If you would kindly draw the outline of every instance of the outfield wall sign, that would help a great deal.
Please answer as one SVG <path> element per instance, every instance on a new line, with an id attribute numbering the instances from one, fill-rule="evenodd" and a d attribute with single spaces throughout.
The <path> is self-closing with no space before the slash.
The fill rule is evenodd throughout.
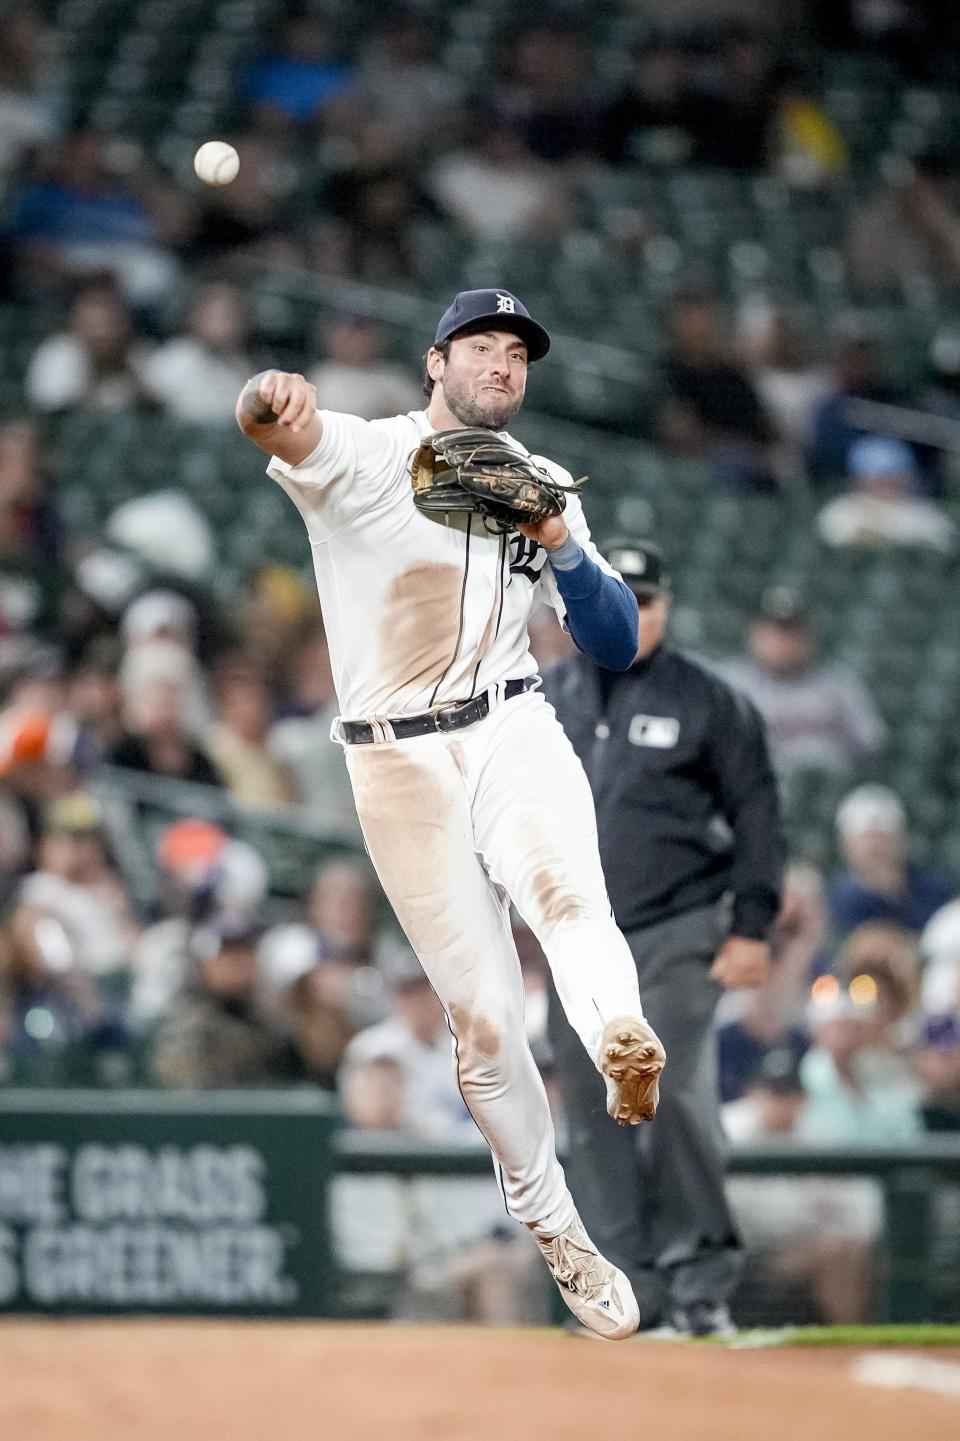
<path id="1" fill-rule="evenodd" d="M 329 1303 L 330 1254 L 326 1222 L 326 1193 L 333 1119 L 326 1098 L 309 1093 L 214 1096 L 10 1091 L 0 1094 L 0 1311 L 43 1313 L 142 1313 L 298 1316 L 323 1314 Z"/>

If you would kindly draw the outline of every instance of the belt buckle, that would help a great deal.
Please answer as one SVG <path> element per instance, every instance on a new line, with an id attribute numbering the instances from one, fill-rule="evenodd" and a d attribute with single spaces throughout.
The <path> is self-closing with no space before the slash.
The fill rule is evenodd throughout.
<path id="1" fill-rule="evenodd" d="M 464 703 L 438 709 L 434 716 L 435 730 L 440 733 L 446 733 L 456 727 L 444 723 L 448 718 L 453 719 L 458 713 Z"/>

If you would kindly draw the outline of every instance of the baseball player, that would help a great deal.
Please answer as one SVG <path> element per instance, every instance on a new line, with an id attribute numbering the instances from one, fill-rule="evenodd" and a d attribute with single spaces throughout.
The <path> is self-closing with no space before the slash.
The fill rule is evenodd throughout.
<path id="1" fill-rule="evenodd" d="M 524 1035 L 521 974 L 508 920 L 511 899 L 545 950 L 567 1017 L 606 1083 L 608 1112 L 633 1125 L 654 1114 L 664 1051 L 642 1014 L 636 971 L 627 943 L 614 923 L 599 860 L 594 806 L 583 769 L 544 698 L 528 646 L 527 621 L 537 591 L 553 605 L 579 647 L 609 669 L 627 669 L 638 651 L 638 610 L 635 598 L 594 547 L 570 475 L 548 459 L 530 456 L 504 429 L 523 403 L 528 366 L 547 354 L 550 337 L 506 289 L 460 292 L 442 317 L 425 359 L 427 409 L 372 422 L 318 408 L 315 387 L 298 374 L 268 371 L 249 380 L 236 405 L 239 426 L 271 458 L 266 472 L 291 496 L 307 525 L 341 713 L 332 736 L 343 745 L 364 839 L 382 886 L 447 1015 L 460 1092 L 491 1149 L 508 1212 L 532 1231 L 569 1307 L 583 1324 L 608 1339 L 628 1337 L 639 1325 L 639 1309 L 628 1279 L 599 1253 L 582 1226 L 558 1161 L 547 1097 Z M 490 452 L 526 468 L 528 480 L 513 489 L 524 503 L 540 489 L 549 494 L 550 514 L 504 524 L 504 509 L 477 507 L 457 483 L 489 485 L 501 496 L 511 489 L 504 468 L 454 462 L 442 492 L 413 487 L 435 445 L 455 450 L 460 436 L 470 457 Z"/>

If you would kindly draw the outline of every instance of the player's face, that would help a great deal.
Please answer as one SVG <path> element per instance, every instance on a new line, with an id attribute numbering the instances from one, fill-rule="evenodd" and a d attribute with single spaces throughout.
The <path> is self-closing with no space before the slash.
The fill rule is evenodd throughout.
<path id="1" fill-rule="evenodd" d="M 453 339 L 440 376 L 445 402 L 452 414 L 465 426 L 500 430 L 518 413 L 524 397 L 527 369 L 527 349 L 525 343 L 515 334 L 497 331 L 478 333 Z"/>

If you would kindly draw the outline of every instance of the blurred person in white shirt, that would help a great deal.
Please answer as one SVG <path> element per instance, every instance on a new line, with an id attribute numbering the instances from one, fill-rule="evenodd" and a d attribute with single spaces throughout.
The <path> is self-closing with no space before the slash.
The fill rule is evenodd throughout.
<path id="1" fill-rule="evenodd" d="M 934 502 L 920 493 L 920 473 L 912 449 L 902 441 L 882 436 L 863 436 L 851 446 L 846 467 L 852 490 L 829 502 L 820 512 L 817 523 L 820 535 L 832 547 L 856 546 L 878 549 L 900 546 L 923 547 L 948 555 L 957 551 L 957 527 Z"/>
<path id="2" fill-rule="evenodd" d="M 147 360 L 144 371 L 145 379 L 151 391 L 173 417 L 187 422 L 210 423 L 232 421 L 237 393 L 254 367 L 248 352 L 250 337 L 249 315 L 241 293 L 235 286 L 225 283 L 213 283 L 202 287 L 193 300 L 182 331 L 163 343 Z"/>
<path id="3" fill-rule="evenodd" d="M 373 319 L 359 314 L 341 316 L 330 328 L 321 328 L 319 337 L 325 358 L 308 372 L 308 378 L 322 395 L 326 408 L 372 420 L 420 408 L 422 404 L 420 388 L 413 371 L 383 358 L 384 341 L 381 329 Z"/>

